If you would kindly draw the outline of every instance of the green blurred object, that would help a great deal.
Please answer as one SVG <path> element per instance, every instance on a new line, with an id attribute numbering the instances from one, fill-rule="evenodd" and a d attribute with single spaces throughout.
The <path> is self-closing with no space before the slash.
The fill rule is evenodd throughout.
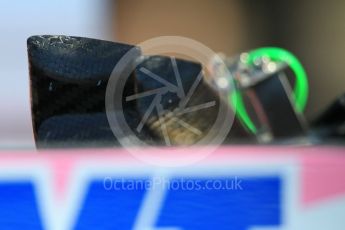
<path id="1" fill-rule="evenodd" d="M 292 97 L 294 100 L 295 109 L 301 114 L 304 110 L 307 102 L 309 89 L 307 75 L 302 65 L 298 59 L 290 52 L 284 49 L 275 47 L 264 47 L 249 52 L 246 62 L 249 65 L 254 65 L 255 61 L 260 58 L 266 57 L 273 61 L 278 62 L 283 62 L 287 63 L 294 73 L 296 77 L 296 81 Z M 236 105 L 236 112 L 239 118 L 251 132 L 255 134 L 257 133 L 257 129 L 247 113 L 243 100 L 241 93 L 237 91 L 229 95 L 230 104 Z"/>

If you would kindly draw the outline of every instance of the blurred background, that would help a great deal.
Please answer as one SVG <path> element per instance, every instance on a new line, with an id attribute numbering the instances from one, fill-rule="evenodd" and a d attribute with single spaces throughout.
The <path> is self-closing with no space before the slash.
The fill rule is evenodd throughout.
<path id="1" fill-rule="evenodd" d="M 232 56 L 244 51 L 264 46 L 277 46 L 285 48 L 296 54 L 304 65 L 309 76 L 310 92 L 306 115 L 310 120 L 324 110 L 331 101 L 345 92 L 345 64 L 343 58 L 345 51 L 345 1 L 341 0 L 254 0 L 108 0 L 34 0 L 30 1 L 8 0 L 0 0 L 0 51 L 0 75 L 1 79 L 0 92 L 0 147 L 5 148 L 17 147 L 30 148 L 34 147 L 31 123 L 27 57 L 26 50 L 26 40 L 30 35 L 43 34 L 60 34 L 90 37 L 135 44 L 156 36 L 171 35 L 185 36 L 196 40 L 216 51 Z"/>

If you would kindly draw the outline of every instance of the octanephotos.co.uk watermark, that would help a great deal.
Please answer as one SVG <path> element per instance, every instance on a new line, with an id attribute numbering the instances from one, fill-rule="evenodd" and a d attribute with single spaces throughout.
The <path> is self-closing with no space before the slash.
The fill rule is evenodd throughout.
<path id="1" fill-rule="evenodd" d="M 171 179 L 164 177 L 154 177 L 151 179 L 131 179 L 125 178 L 117 179 L 110 177 L 105 177 L 103 180 L 103 186 L 105 190 L 110 191 L 119 191 L 126 190 L 124 191 L 143 190 L 152 190 L 156 189 L 173 190 L 195 191 L 206 190 L 244 190 L 243 180 L 237 177 L 229 179 L 193 179 L 187 178 Z"/>

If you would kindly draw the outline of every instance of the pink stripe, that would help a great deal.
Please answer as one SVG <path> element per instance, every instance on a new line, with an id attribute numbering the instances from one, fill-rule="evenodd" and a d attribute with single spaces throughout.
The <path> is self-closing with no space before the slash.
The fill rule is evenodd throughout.
<path id="1" fill-rule="evenodd" d="M 302 198 L 302 203 L 306 206 L 325 200 L 335 198 L 339 196 L 345 196 L 345 149 L 329 150 L 315 149 L 307 153 L 302 157 L 302 191 L 303 189 Z"/>
<path id="2" fill-rule="evenodd" d="M 211 164 L 223 163 L 236 164 L 236 160 L 241 160 L 260 163 L 278 159 L 281 162 L 285 162 L 289 159 L 295 159 L 297 164 L 301 163 L 301 183 L 300 187 L 301 201 L 304 206 L 308 206 L 314 203 L 342 195 L 345 196 L 345 147 L 339 147 L 316 146 L 310 147 L 288 147 L 268 146 L 264 147 L 244 146 L 238 146 L 234 147 L 222 147 L 200 163 Z M 57 197 L 61 199 L 64 195 L 68 181 L 75 164 L 85 160 L 102 163 L 115 162 L 118 164 L 144 164 L 123 149 L 81 149 L 79 150 L 64 150 L 30 151 L 4 151 L 0 152 L 0 165 L 23 164 L 30 164 L 39 162 L 51 165 L 55 175 L 55 185 Z M 194 148 L 192 149 L 180 148 L 177 153 L 174 148 L 175 155 L 171 155 L 169 149 L 157 149 L 149 153 L 165 155 L 169 159 L 183 158 L 186 154 L 191 153 L 196 154 L 205 148 Z M 147 150 L 139 150 L 146 154 Z"/>

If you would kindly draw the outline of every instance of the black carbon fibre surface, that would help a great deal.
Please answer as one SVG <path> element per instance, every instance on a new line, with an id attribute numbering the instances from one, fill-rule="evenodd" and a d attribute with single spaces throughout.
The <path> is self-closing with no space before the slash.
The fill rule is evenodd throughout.
<path id="1" fill-rule="evenodd" d="M 123 55 L 135 46 L 101 40 L 86 38 L 66 36 L 58 36 L 44 35 L 42 36 L 32 36 L 27 41 L 29 57 L 31 66 L 48 76 L 57 80 L 80 83 L 96 83 L 101 80 L 107 80 L 117 62 L 121 59 Z M 138 55 L 140 55 L 140 51 L 138 47 Z"/>
<path id="2" fill-rule="evenodd" d="M 161 122 L 164 122 L 170 140 L 172 145 L 184 145 L 196 143 L 212 132 L 217 132 L 220 130 L 214 130 L 214 125 L 219 114 L 220 102 L 223 106 L 228 108 L 230 114 L 233 113 L 229 107 L 209 85 L 204 79 L 201 64 L 189 61 L 162 56 L 147 56 L 137 67 L 135 74 L 138 86 L 138 93 L 142 93 L 157 89 L 163 89 L 161 95 L 158 100 L 161 104 L 161 121 L 159 118 L 160 111 L 155 107 L 147 120 L 147 125 L 159 138 L 164 140 Z M 235 141 L 235 137 L 240 138 L 249 137 L 249 135 L 235 118 L 232 131 L 228 136 L 228 142 Z M 157 94 L 150 96 L 137 99 L 138 110 L 143 118 Z M 158 81 L 151 76 L 153 73 L 168 83 Z M 185 106 L 180 106 L 185 98 L 189 98 Z M 180 77 L 180 88 L 176 75 L 176 71 Z M 194 86 L 196 87 L 192 94 L 188 95 Z M 165 87 L 169 83 L 172 87 Z M 173 89 L 176 85 L 176 90 Z"/>
<path id="3" fill-rule="evenodd" d="M 108 80 L 113 69 L 123 55 L 133 48 L 137 50 L 137 54 L 133 58 L 133 62 L 142 61 L 133 71 L 125 86 L 123 102 L 123 112 L 127 122 L 134 132 L 143 119 L 152 101 L 152 97 L 148 97 L 126 102 L 125 97 L 141 93 L 162 87 L 161 83 L 143 73 L 142 68 L 157 75 L 172 85 L 177 86 L 174 70 L 172 66 L 171 58 L 161 56 L 141 57 L 139 48 L 124 44 L 86 38 L 62 36 L 45 36 L 32 36 L 27 40 L 30 73 L 33 126 L 37 147 L 85 147 L 119 145 L 110 128 L 105 112 L 105 96 Z M 194 106 L 213 101 L 217 105 L 205 111 L 199 111 L 179 116 L 168 112 L 177 108 L 181 99 L 180 91 L 168 91 L 160 97 L 160 103 L 164 111 L 165 123 L 168 129 L 173 144 L 189 144 L 199 140 L 203 136 L 197 135 L 176 122 L 176 117 L 204 133 L 209 132 L 218 112 L 219 103 L 222 103 L 208 84 L 202 78 L 187 106 Z M 154 111 L 144 123 L 141 131 L 135 133 L 140 139 L 153 144 L 164 144 L 164 138 L 158 123 L 157 112 Z M 187 93 L 197 79 L 201 69 L 201 65 L 193 62 L 176 59 L 176 63 L 180 74 L 183 91 Z M 228 137 L 227 142 L 231 142 L 232 138 L 241 137 L 249 137 L 247 133 L 235 118 L 232 130 Z"/>
<path id="4" fill-rule="evenodd" d="M 37 146 L 50 146 L 51 144 L 64 146 L 83 145 L 99 140 L 103 143 L 109 140 L 109 144 L 116 144 L 115 138 L 111 134 L 110 128 L 106 121 L 105 110 L 105 95 L 107 83 L 113 69 L 121 57 L 127 52 L 135 46 L 98 40 L 94 39 L 63 36 L 34 36 L 29 38 L 27 42 L 30 71 L 31 94 L 33 126 Z M 125 90 L 134 90 L 134 79 L 132 76 Z M 141 51 L 138 48 L 138 57 Z M 130 111 L 134 108 L 126 108 Z"/>

